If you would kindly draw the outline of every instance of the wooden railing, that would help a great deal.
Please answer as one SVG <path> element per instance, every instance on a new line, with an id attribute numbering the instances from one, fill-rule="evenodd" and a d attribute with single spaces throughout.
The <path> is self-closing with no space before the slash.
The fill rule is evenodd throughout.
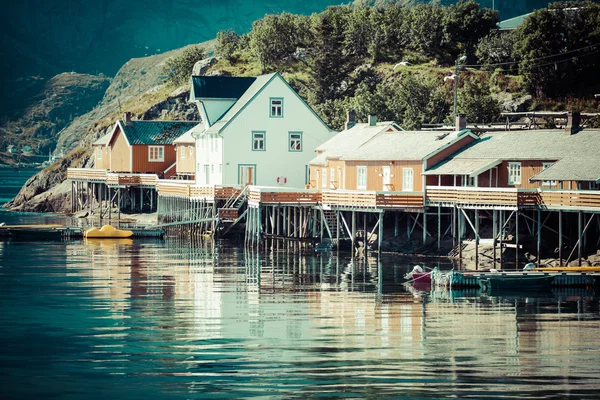
<path id="1" fill-rule="evenodd" d="M 191 184 L 187 181 L 160 180 L 156 185 L 157 191 L 160 196 L 173 196 L 189 198 L 191 193 Z"/>
<path id="2" fill-rule="evenodd" d="M 102 169 L 84 168 L 67 168 L 67 179 L 76 180 L 81 180 L 98 182 L 102 182 L 106 181 L 107 177 L 107 171 Z"/>
<path id="3" fill-rule="evenodd" d="M 316 190 L 306 189 L 292 189 L 276 188 L 251 186 L 248 190 L 248 202 L 253 203 L 286 203 L 317 204 L 321 199 L 321 193 Z"/>
<path id="4" fill-rule="evenodd" d="M 429 186 L 426 192 L 426 199 L 427 205 L 442 204 L 456 204 L 460 205 L 467 204 L 508 206 L 515 207 L 558 207 L 589 208 L 600 207 L 600 191 L 578 191 L 504 188 L 467 187 L 451 187 Z"/>
<path id="5" fill-rule="evenodd" d="M 541 201 L 540 205 L 562 207 L 585 208 L 600 208 L 600 191 L 592 191 L 588 190 L 584 191 L 556 190 L 541 190 L 539 194 Z"/>
<path id="6" fill-rule="evenodd" d="M 195 186 L 194 181 L 176 180 L 169 180 L 165 179 L 158 181 L 157 188 L 159 195 L 174 196 L 181 196 L 189 198 L 223 199 L 227 199 L 240 193 L 242 189 L 238 187 L 217 185 Z"/>
<path id="7" fill-rule="evenodd" d="M 115 186 L 156 186 L 159 177 L 155 174 L 141 174 L 119 173 L 108 173 L 106 181 L 108 185 Z"/>
<path id="8" fill-rule="evenodd" d="M 377 192 L 376 197 L 376 203 L 378 208 L 386 208 L 419 207 L 423 206 L 423 192 Z"/>

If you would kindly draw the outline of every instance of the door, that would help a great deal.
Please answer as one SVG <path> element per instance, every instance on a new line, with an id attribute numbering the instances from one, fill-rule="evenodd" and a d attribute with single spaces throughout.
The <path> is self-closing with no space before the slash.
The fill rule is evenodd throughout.
<path id="1" fill-rule="evenodd" d="M 256 177 L 255 171 L 256 167 L 255 165 L 239 165 L 238 176 L 239 176 L 238 183 L 245 186 L 250 185 L 254 185 Z"/>
<path id="2" fill-rule="evenodd" d="M 411 168 L 403 168 L 403 175 L 402 190 L 405 191 L 411 191 L 411 193 L 414 189 L 413 170 L 412 168 Z"/>
<path id="3" fill-rule="evenodd" d="M 382 181 L 383 186 L 382 187 L 383 191 L 387 191 L 391 190 L 391 171 L 389 166 L 383 166 L 382 169 L 382 177 L 383 183 Z"/>

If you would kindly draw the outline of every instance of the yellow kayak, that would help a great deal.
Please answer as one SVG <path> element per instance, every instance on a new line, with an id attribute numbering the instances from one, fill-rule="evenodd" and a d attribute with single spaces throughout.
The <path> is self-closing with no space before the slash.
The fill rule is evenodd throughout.
<path id="1" fill-rule="evenodd" d="M 95 228 L 91 228 L 85 231 L 84 236 L 86 238 L 128 238 L 132 236 L 134 232 L 127 230 L 123 230 L 117 229 L 110 225 L 104 225 L 101 229 Z"/>

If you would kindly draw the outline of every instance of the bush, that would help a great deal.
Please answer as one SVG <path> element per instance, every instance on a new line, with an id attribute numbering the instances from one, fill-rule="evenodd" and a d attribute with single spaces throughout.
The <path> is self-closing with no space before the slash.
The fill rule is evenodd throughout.
<path id="1" fill-rule="evenodd" d="M 206 54 L 205 49 L 199 45 L 195 45 L 183 51 L 182 55 L 170 58 L 167 60 L 163 69 L 163 73 L 167 76 L 166 81 L 176 86 L 180 86 L 188 82 L 191 76 L 195 63 L 205 58 Z"/>
<path id="2" fill-rule="evenodd" d="M 230 30 L 226 30 L 222 31 L 219 31 L 216 38 L 217 43 L 216 44 L 215 51 L 216 55 L 220 56 L 229 61 L 231 61 L 235 58 L 234 54 L 237 49 L 240 38 L 234 31 Z"/>

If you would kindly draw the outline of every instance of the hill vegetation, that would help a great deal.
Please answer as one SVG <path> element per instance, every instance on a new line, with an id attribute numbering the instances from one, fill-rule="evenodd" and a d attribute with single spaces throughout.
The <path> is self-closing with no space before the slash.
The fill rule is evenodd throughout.
<path id="1" fill-rule="evenodd" d="M 457 59 L 466 56 L 458 72 L 458 112 L 465 114 L 470 122 L 484 123 L 499 120 L 502 102 L 509 112 L 516 110 L 510 100 L 517 98 L 533 99 L 520 105 L 520 110 L 541 108 L 558 109 L 570 108 L 585 111 L 598 111 L 598 103 L 592 94 L 600 90 L 600 76 L 596 72 L 600 63 L 600 5 L 590 2 L 572 2 L 554 3 L 533 13 L 514 31 L 499 32 L 496 28 L 498 13 L 489 9 L 482 9 L 478 3 L 468 0 L 445 6 L 433 3 L 422 3 L 406 7 L 394 2 L 383 2 L 378 6 L 334 6 L 312 16 L 295 15 L 286 13 L 267 15 L 254 23 L 249 34 L 238 35 L 232 31 L 218 32 L 215 53 L 223 58 L 211 68 L 230 75 L 253 75 L 274 71 L 280 71 L 289 82 L 333 128 L 341 129 L 346 109 L 355 108 L 359 119 L 365 119 L 368 113 L 375 114 L 384 119 L 395 120 L 406 128 L 419 128 L 422 124 L 448 122 L 453 106 L 453 78 Z"/>

